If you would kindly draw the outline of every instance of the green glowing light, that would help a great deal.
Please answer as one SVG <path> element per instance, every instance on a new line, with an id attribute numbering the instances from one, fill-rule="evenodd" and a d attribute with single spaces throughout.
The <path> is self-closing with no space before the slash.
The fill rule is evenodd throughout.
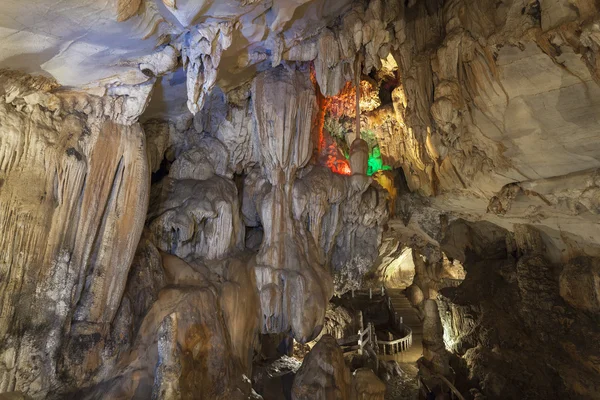
<path id="1" fill-rule="evenodd" d="M 384 164 L 382 159 L 380 150 L 378 146 L 374 146 L 372 150 L 369 155 L 367 173 L 370 177 L 378 171 L 385 170 L 392 170 L 391 166 L 385 165 Z"/>
<path id="2" fill-rule="evenodd" d="M 370 176 L 381 170 L 392 170 L 392 167 L 384 164 L 378 144 L 377 137 L 374 131 L 369 129 L 363 129 L 361 132 L 361 138 L 366 141 L 370 150 L 369 155 L 367 173 Z M 336 143 L 337 147 L 342 153 L 347 160 L 349 160 L 349 147 L 346 141 L 346 127 L 348 120 L 345 124 L 339 120 L 326 115 L 324 121 L 324 129 Z"/>

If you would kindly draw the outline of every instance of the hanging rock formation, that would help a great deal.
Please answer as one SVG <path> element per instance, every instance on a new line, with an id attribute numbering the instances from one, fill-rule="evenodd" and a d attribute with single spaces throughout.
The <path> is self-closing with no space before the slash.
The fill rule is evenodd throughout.
<path id="1" fill-rule="evenodd" d="M 232 36 L 232 28 L 231 23 L 225 22 L 212 25 L 203 25 L 194 27 L 183 35 L 181 47 L 183 67 L 187 69 L 187 106 L 191 113 L 196 114 L 202 109 L 207 95 L 213 87 L 216 81 L 218 68 L 223 51 L 227 49 L 231 44 Z"/>
<path id="2" fill-rule="evenodd" d="M 293 219 L 292 198 L 296 172 L 308 162 L 310 155 L 310 133 L 316 109 L 316 101 L 314 91 L 307 76 L 299 72 L 291 72 L 279 67 L 272 72 L 260 74 L 254 82 L 254 113 L 257 123 L 257 136 L 260 143 L 262 168 L 271 189 L 255 201 L 265 233 L 255 268 L 263 315 L 263 333 L 284 332 L 291 329 L 295 338 L 302 343 L 310 340 L 320 331 L 327 303 L 332 294 L 330 279 L 319 260 L 315 247 L 304 227 Z"/>

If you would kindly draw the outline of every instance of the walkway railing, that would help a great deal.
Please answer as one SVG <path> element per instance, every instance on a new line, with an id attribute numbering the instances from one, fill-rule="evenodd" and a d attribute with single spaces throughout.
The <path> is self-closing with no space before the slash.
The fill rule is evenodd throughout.
<path id="1" fill-rule="evenodd" d="M 382 293 L 384 293 L 387 298 L 388 309 L 393 319 L 393 327 L 404 336 L 401 338 L 389 341 L 379 341 L 380 348 L 384 355 L 388 354 L 392 355 L 406 351 L 412 346 L 412 329 L 403 323 L 403 319 L 394 308 L 392 299 L 382 286 Z"/>
<path id="2" fill-rule="evenodd" d="M 406 326 L 404 326 L 404 333 L 407 334 L 403 337 L 395 340 L 389 341 L 378 340 L 379 352 L 384 355 L 391 355 L 403 352 L 408 350 L 412 345 L 412 330 Z"/>
<path id="3" fill-rule="evenodd" d="M 450 398 L 452 399 L 456 398 L 460 400 L 466 400 L 457 388 L 445 377 L 443 375 L 432 372 L 431 370 L 422 364 L 420 364 L 419 369 L 425 369 L 428 374 L 443 381 L 447 385 L 450 390 Z M 430 390 L 428 386 L 421 375 L 418 380 L 418 384 L 421 394 L 424 390 L 424 394 L 426 397 L 429 392 L 430 394 Z"/>
<path id="4" fill-rule="evenodd" d="M 385 288 L 381 286 L 381 290 L 377 289 L 373 290 L 372 288 L 366 289 L 357 289 L 359 290 L 352 289 L 351 292 L 351 298 L 355 298 L 357 294 L 361 294 L 362 291 L 366 296 L 368 293 L 369 299 L 373 299 L 373 295 L 378 295 L 379 293 L 382 297 L 386 295 Z"/>
<path id="5" fill-rule="evenodd" d="M 362 355 L 366 346 L 371 346 L 371 349 L 375 347 L 372 342 L 376 340 L 375 331 L 372 323 L 368 323 L 366 330 L 362 327 L 358 330 L 358 334 L 350 336 L 345 338 L 337 339 L 338 345 L 345 347 L 344 352 L 349 352 L 356 351 Z M 354 346 L 353 343 L 358 343 Z"/>
<path id="6" fill-rule="evenodd" d="M 403 324 L 403 320 L 394 309 L 392 300 L 383 286 L 380 290 L 374 290 L 370 288 L 366 290 L 357 290 L 356 292 L 366 292 L 371 300 L 374 294 L 387 297 L 387 303 L 388 309 L 393 318 L 393 328 L 404 336 L 400 338 L 388 341 L 378 340 L 372 323 L 368 323 L 367 328 L 363 329 L 361 317 L 361 327 L 358 332 L 358 335 L 354 335 L 346 338 L 338 339 L 338 345 L 346 347 L 345 352 L 348 352 L 357 350 L 359 354 L 362 354 L 366 346 L 370 346 L 374 351 L 384 355 L 391 355 L 400 353 L 409 349 L 412 345 L 412 330 L 407 326 Z M 352 291 L 352 298 L 356 297 L 354 288 Z M 351 345 L 356 342 L 358 345 Z"/>

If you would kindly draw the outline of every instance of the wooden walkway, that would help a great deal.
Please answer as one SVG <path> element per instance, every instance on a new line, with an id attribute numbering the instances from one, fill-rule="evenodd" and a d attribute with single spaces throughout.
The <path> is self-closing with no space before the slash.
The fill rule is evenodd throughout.
<path id="1" fill-rule="evenodd" d="M 398 313 L 398 317 L 402 317 L 403 323 L 412 329 L 412 346 L 406 351 L 393 355 L 384 355 L 380 354 L 380 358 L 386 360 L 395 360 L 401 363 L 412 363 L 417 361 L 422 356 L 423 350 L 422 344 L 423 332 L 422 323 L 419 318 L 416 310 L 404 295 L 402 289 L 386 289 L 386 292 L 390 298 L 394 309 Z"/>
<path id="2" fill-rule="evenodd" d="M 422 356 L 422 326 L 417 313 L 403 293 L 401 289 L 382 289 L 353 290 L 351 294 L 352 301 L 359 299 L 364 302 L 382 302 L 391 314 L 389 318 L 385 317 L 384 324 L 390 327 L 394 333 L 394 338 L 386 339 L 377 336 L 375 330 L 375 323 L 383 324 L 375 320 L 373 314 L 366 320 L 370 322 L 363 324 L 365 316 L 361 313 L 360 328 L 357 335 L 337 339 L 339 345 L 343 347 L 344 352 L 358 351 L 360 355 L 367 346 L 383 360 L 395 360 L 402 363 L 414 363 Z"/>

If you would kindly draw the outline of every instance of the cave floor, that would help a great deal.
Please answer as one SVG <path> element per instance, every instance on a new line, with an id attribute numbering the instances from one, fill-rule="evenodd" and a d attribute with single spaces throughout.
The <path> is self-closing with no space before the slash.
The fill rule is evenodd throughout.
<path id="1" fill-rule="evenodd" d="M 419 391 L 417 373 L 418 375 L 418 369 L 416 363 L 398 363 L 405 375 L 395 377 L 389 380 L 386 384 L 387 388 L 385 398 L 385 400 L 412 400 L 419 399 Z"/>
<path id="2" fill-rule="evenodd" d="M 411 304 L 405 295 L 403 288 L 393 289 L 387 288 L 387 292 L 390 297 L 394 309 L 403 320 L 404 324 L 411 328 L 413 332 L 413 344 L 409 350 L 395 355 L 387 355 L 379 354 L 379 360 L 384 361 L 397 361 L 404 374 L 390 379 L 387 384 L 386 400 L 413 400 L 419 398 L 418 373 L 417 360 L 422 357 L 423 351 L 422 341 L 423 337 L 423 327 L 417 311 Z M 373 291 L 373 298 L 369 298 L 368 292 L 361 291 L 353 298 L 347 295 L 340 302 L 344 305 L 362 311 L 366 322 L 375 323 L 376 329 L 389 330 L 389 317 L 387 311 L 382 314 L 382 309 L 387 309 L 384 298 L 377 292 Z"/>
<path id="3" fill-rule="evenodd" d="M 422 345 L 423 333 L 422 323 L 419 318 L 417 311 L 410 303 L 404 294 L 403 289 L 387 289 L 387 292 L 391 299 L 394 310 L 403 318 L 403 322 L 413 330 L 413 343 L 411 347 L 408 351 L 393 355 L 379 355 L 380 360 L 396 360 L 404 373 L 403 376 L 395 377 L 387 382 L 386 400 L 413 400 L 419 398 L 419 391 L 417 374 L 418 374 L 417 360 L 422 357 L 423 349 Z"/>

